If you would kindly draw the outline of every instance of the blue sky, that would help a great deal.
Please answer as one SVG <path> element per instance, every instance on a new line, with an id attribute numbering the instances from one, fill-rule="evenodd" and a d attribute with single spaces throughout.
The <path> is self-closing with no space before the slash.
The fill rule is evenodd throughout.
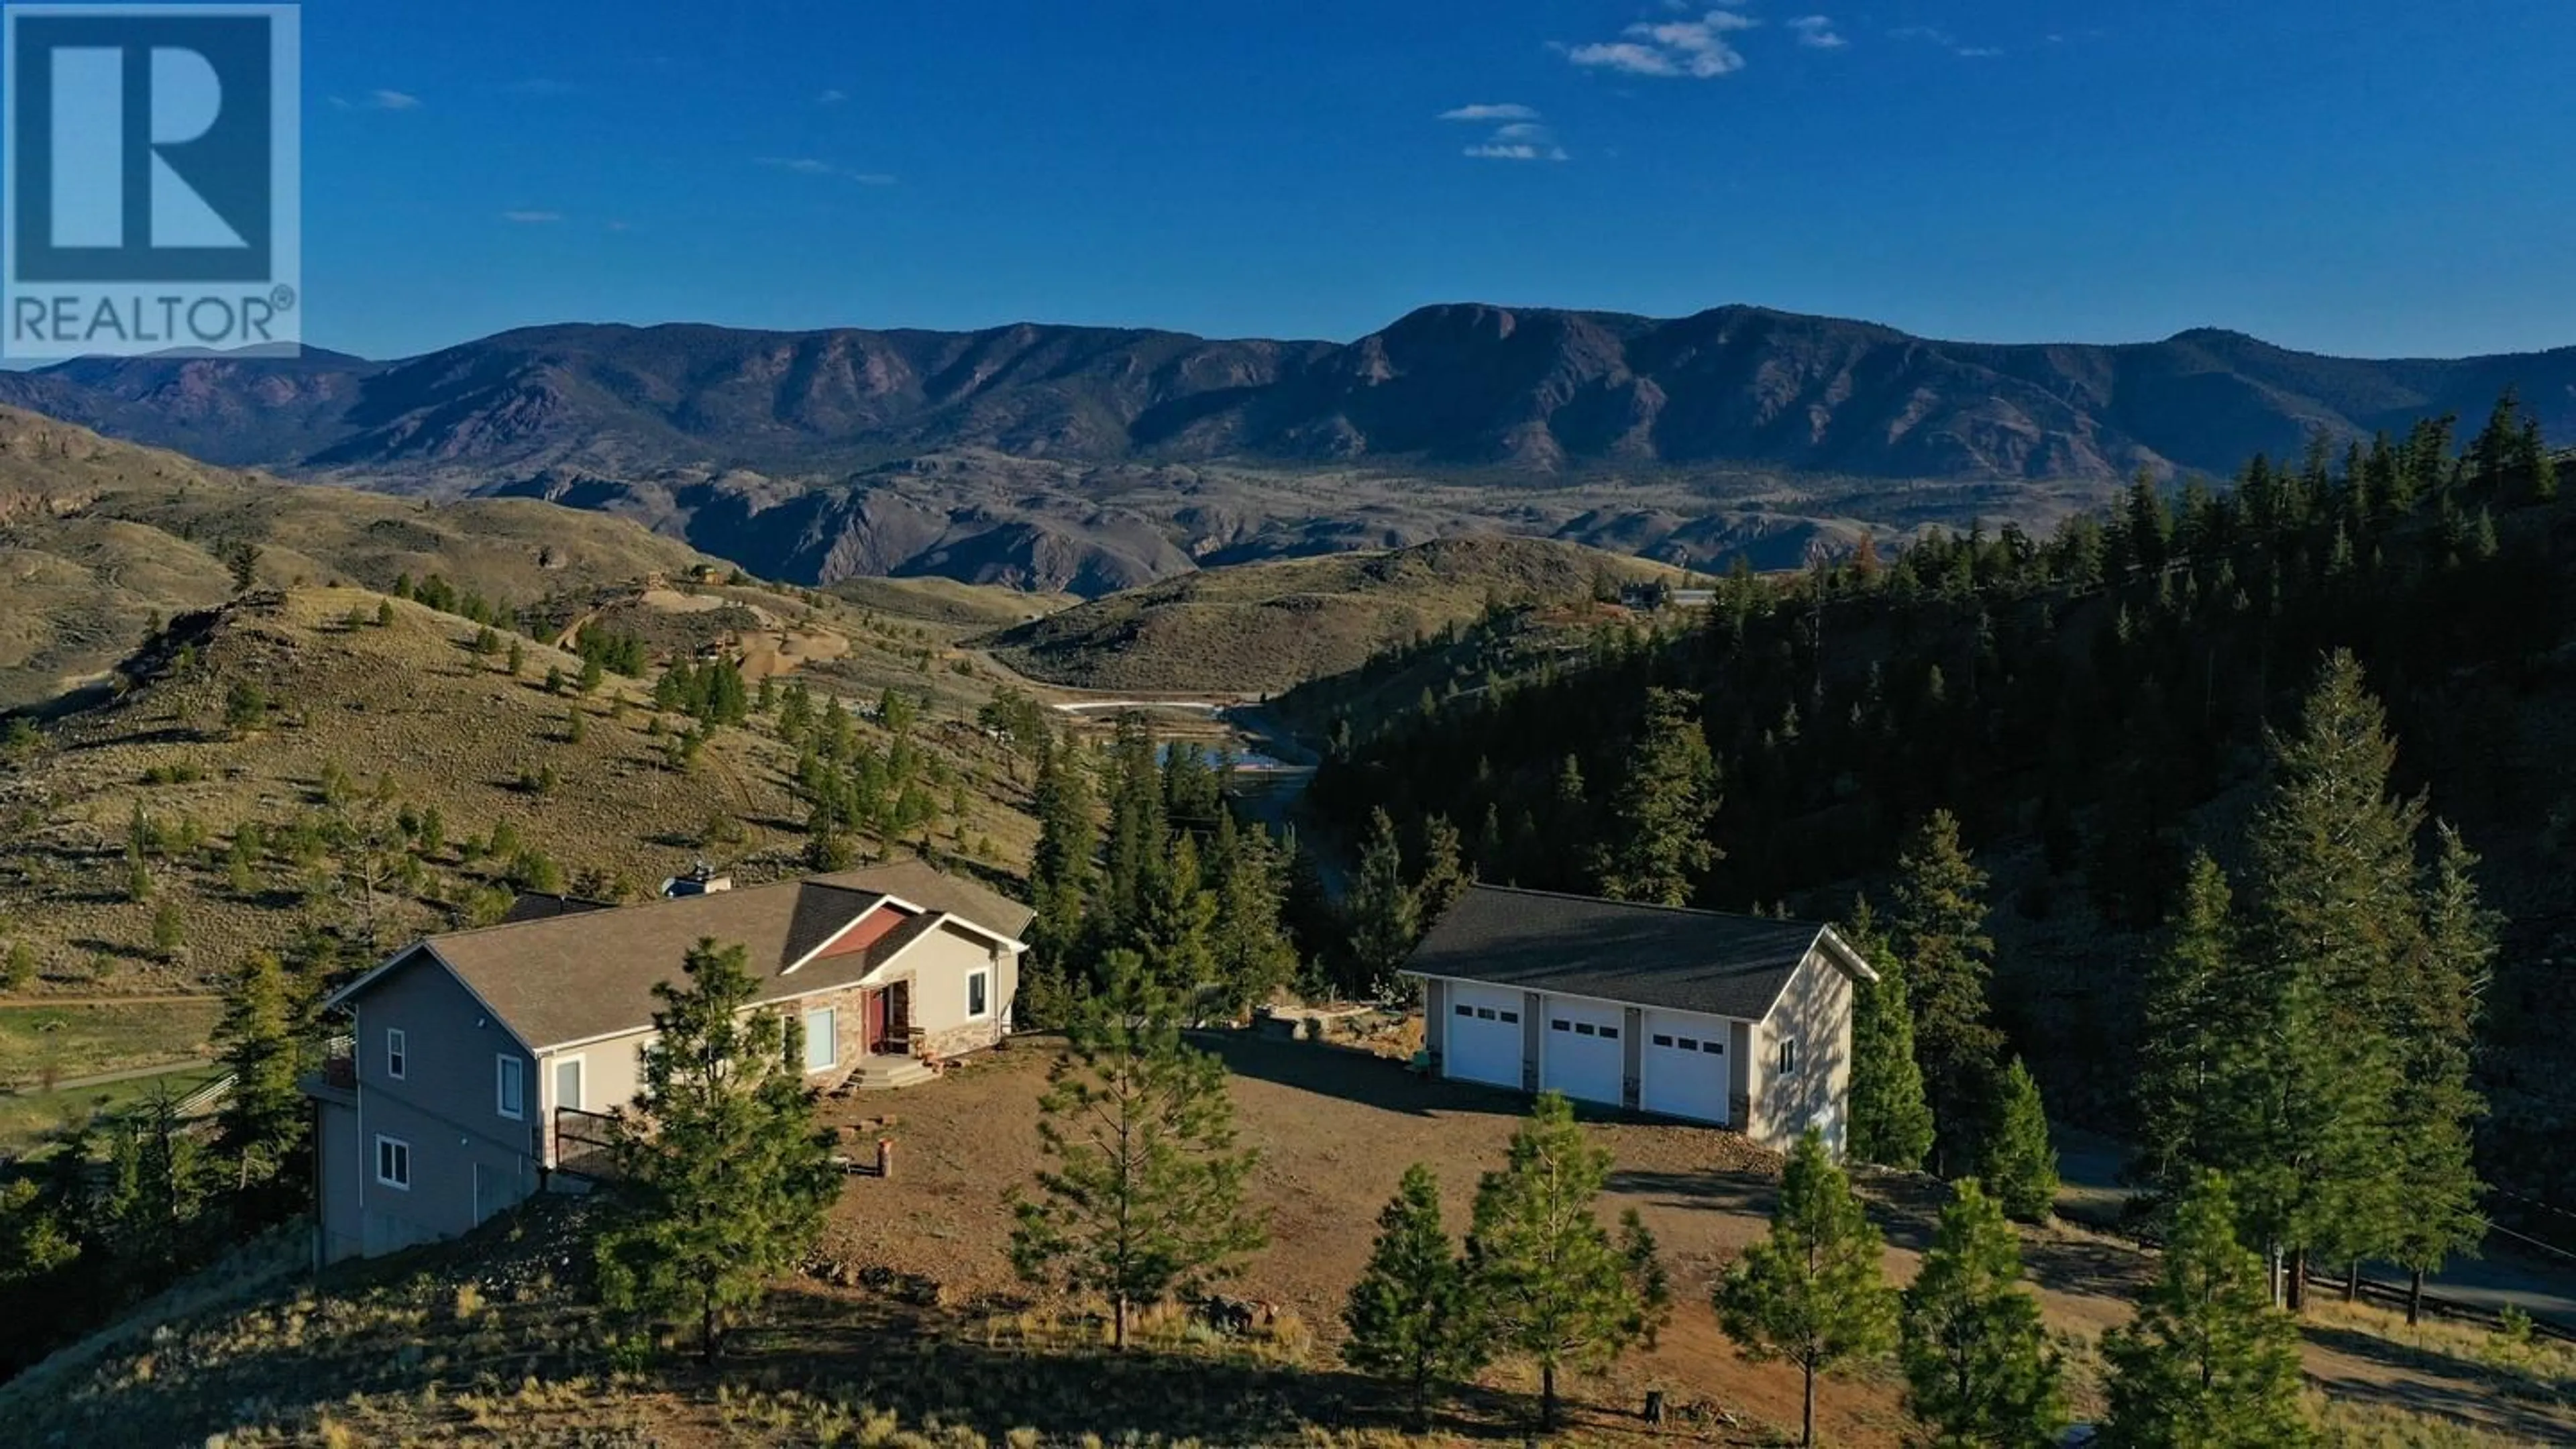
<path id="1" fill-rule="evenodd" d="M 1021 320 L 1164 326 L 1212 334 L 1352 338 L 1426 302 L 1466 299 L 1676 315 L 1735 301 L 1869 318 L 1938 337 L 2126 341 L 2219 324 L 2316 351 L 2424 356 L 2576 344 L 2576 5 L 2560 0 L 1869 0 L 1690 0 L 777 0 L 729 5 L 658 0 L 318 0 L 304 8 L 306 340 L 390 356 L 540 320 L 687 320 L 766 326 L 972 327 Z"/>

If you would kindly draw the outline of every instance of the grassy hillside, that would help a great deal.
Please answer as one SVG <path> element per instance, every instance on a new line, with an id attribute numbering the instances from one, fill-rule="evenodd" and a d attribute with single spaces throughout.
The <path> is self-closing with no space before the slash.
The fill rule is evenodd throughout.
<path id="1" fill-rule="evenodd" d="M 235 592 L 227 557 L 246 544 L 257 548 L 256 580 L 278 586 L 350 583 L 386 590 L 400 577 L 442 576 L 460 589 L 497 601 L 528 602 L 662 573 L 677 576 L 711 560 L 693 550 L 606 515 L 517 500 L 482 500 L 436 505 L 330 487 L 302 486 L 201 464 L 178 455 L 104 439 L 77 427 L 0 407 L 0 708 L 29 705 L 99 675 L 136 646 L 154 619 L 215 605 Z"/>
<path id="2" fill-rule="evenodd" d="M 883 616 L 970 631 L 982 631 L 1016 625 L 1081 602 L 1072 595 L 1028 592 L 991 585 L 978 585 L 940 577 L 853 577 L 832 584 L 822 592 L 862 609 Z"/>
<path id="3" fill-rule="evenodd" d="M 0 953 L 23 943 L 35 959 L 34 998 L 204 991 L 249 948 L 324 947 L 344 967 L 414 934 L 477 919 L 534 871 L 582 892 L 623 897 L 646 891 L 702 853 L 754 879 L 802 870 L 806 807 L 791 783 L 799 758 L 766 717 L 712 730 L 691 760 L 678 753 L 687 718 L 653 709 L 651 680 L 609 675 L 593 695 L 579 692 L 577 656 L 516 635 L 478 655 L 479 626 L 454 615 L 353 588 L 268 590 L 173 622 L 91 706 L 66 713 L 0 768 Z M 741 616 L 774 623 L 720 636 L 750 658 L 783 635 L 796 644 L 791 674 L 819 696 L 870 705 L 889 686 L 928 702 L 914 732 L 937 818 L 905 835 L 1001 876 L 1016 872 L 1034 836 L 1011 760 L 970 719 L 994 684 L 899 630 L 874 631 L 789 596 L 742 588 L 714 591 L 715 609 L 670 610 L 678 620 Z M 4 1053 L 11 1083 L 167 1059 L 171 1042 L 144 1053 L 55 1028 Z M 657 607 L 640 593 L 597 612 L 616 623 Z M 228 717 L 246 690 L 265 702 L 253 725 Z M 857 737 L 884 746 L 885 732 L 861 717 Z"/>
<path id="4" fill-rule="evenodd" d="M 1411 643 L 1495 607 L 1587 600 L 1604 587 L 1679 575 L 1669 568 L 1560 543 L 1509 538 L 1454 538 L 1389 552 L 1343 554 L 1205 570 L 1085 604 L 1005 631 L 989 641 L 999 659 L 1033 678 L 1100 689 L 1269 693 L 1356 668 L 1382 649 Z"/>

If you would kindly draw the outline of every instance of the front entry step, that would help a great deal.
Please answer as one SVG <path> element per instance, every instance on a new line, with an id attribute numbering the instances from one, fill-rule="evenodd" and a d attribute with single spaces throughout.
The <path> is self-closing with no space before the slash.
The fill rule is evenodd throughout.
<path id="1" fill-rule="evenodd" d="M 864 1059 L 850 1079 L 850 1085 L 856 1090 L 878 1090 L 903 1088 L 935 1080 L 938 1074 L 932 1067 L 910 1056 L 878 1055 Z"/>

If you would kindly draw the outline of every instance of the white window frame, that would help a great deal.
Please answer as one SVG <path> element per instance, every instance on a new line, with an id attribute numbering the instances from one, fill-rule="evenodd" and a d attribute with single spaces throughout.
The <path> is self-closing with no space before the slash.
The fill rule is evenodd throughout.
<path id="1" fill-rule="evenodd" d="M 390 1080 L 405 1080 L 407 1076 L 407 1034 L 404 1029 L 388 1027 L 384 1032 L 385 1071 Z"/>
<path id="2" fill-rule="evenodd" d="M 1779 1043 L 1775 1075 L 1782 1077 L 1795 1077 L 1799 1071 L 1799 1039 L 1795 1037 L 1781 1037 Z"/>
<path id="3" fill-rule="evenodd" d="M 990 967 L 969 971 L 966 980 L 966 1018 L 971 1021 L 988 1019 L 992 1014 L 992 975 Z M 975 995 L 978 981 L 982 983 L 984 1000 L 982 1010 L 975 1009 Z"/>
<path id="4" fill-rule="evenodd" d="M 375 1179 L 378 1185 L 408 1192 L 411 1188 L 412 1144 L 407 1140 L 380 1133 L 374 1139 L 375 1156 L 374 1163 Z M 388 1147 L 399 1149 L 401 1173 L 400 1179 L 386 1174 Z"/>
<path id="5" fill-rule="evenodd" d="M 839 1064 L 837 1034 L 837 1006 L 821 1006 L 804 1009 L 800 1018 L 804 1039 L 804 1059 L 802 1070 L 809 1074 L 836 1069 Z M 827 1059 L 817 1066 L 813 1059 L 813 1047 L 816 1037 L 813 1027 L 813 1018 L 818 1015 L 830 1016 L 832 1030 L 825 1032 L 822 1037 L 827 1049 Z"/>
<path id="6" fill-rule="evenodd" d="M 586 1105 L 588 1087 L 586 1053 L 571 1053 L 548 1058 L 545 1080 L 547 1092 L 554 1093 L 560 1088 L 560 1069 L 569 1062 L 577 1067 L 584 1101 L 580 1104 L 568 1104 L 558 1099 L 552 1102 L 553 1109 L 560 1110 L 570 1105 L 576 1110 L 589 1110 Z"/>
<path id="7" fill-rule="evenodd" d="M 526 1083 L 524 1062 L 514 1053 L 496 1053 L 496 1112 L 502 1117 L 513 1120 L 524 1120 L 526 1113 Z M 511 1103 L 510 1086 L 516 1083 L 518 1103 L 515 1109 Z"/>

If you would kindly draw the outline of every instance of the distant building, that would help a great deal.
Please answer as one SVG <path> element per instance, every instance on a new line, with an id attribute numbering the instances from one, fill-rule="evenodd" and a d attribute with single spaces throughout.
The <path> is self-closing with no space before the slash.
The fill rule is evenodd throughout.
<path id="1" fill-rule="evenodd" d="M 304 1085 L 317 1104 L 316 1189 L 323 1260 L 376 1254 L 464 1232 L 549 1184 L 638 1092 L 658 982 L 680 980 L 685 956 L 702 938 L 746 947 L 763 1008 L 800 1015 L 808 1080 L 818 1087 L 900 1085 L 931 1075 L 930 1064 L 996 1044 L 1008 1034 L 1030 909 L 917 861 L 741 889 L 704 867 L 665 885 L 666 899 L 620 908 L 560 897 L 526 898 L 503 924 L 425 938 L 397 952 L 325 1003 L 347 1012 L 352 1054 Z"/>
<path id="2" fill-rule="evenodd" d="M 1846 1136 L 1854 983 L 1876 980 L 1875 971 L 1828 926 L 1480 885 L 1470 888 L 1428 931 L 1404 970 L 1424 982 L 1425 1046 L 1439 1076 L 1527 1091 L 1556 1090 L 1573 1099 L 1731 1128 L 1767 1146 L 1785 1150 L 1812 1127 L 1839 1156 Z"/>

